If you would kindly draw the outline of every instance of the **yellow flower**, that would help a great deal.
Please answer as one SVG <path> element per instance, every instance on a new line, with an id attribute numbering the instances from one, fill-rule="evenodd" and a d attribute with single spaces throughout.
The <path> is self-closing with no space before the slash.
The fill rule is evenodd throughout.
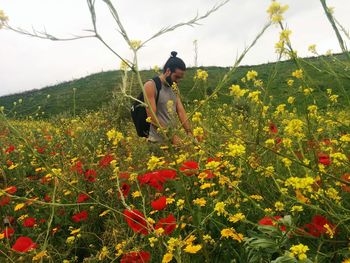
<path id="1" fill-rule="evenodd" d="M 120 64 L 120 70 L 125 71 L 128 69 L 128 65 L 123 59 Z"/>
<path id="2" fill-rule="evenodd" d="M 232 143 L 228 144 L 227 149 L 228 150 L 227 155 L 233 157 L 235 157 L 243 155 L 245 152 L 245 146 L 240 144 L 230 144 Z"/>
<path id="3" fill-rule="evenodd" d="M 75 236 L 70 236 L 66 239 L 66 243 L 68 244 L 72 244 L 74 242 L 75 238 Z"/>
<path id="4" fill-rule="evenodd" d="M 215 240 L 208 234 L 204 235 L 203 236 L 203 241 L 206 243 L 215 244 Z"/>
<path id="5" fill-rule="evenodd" d="M 287 81 L 287 85 L 290 87 L 292 87 L 294 83 L 294 80 L 292 79 L 288 79 Z"/>
<path id="6" fill-rule="evenodd" d="M 338 101 L 337 102 L 339 95 L 332 95 L 330 96 L 329 97 L 330 101 L 333 103 L 337 103 Z"/>
<path id="7" fill-rule="evenodd" d="M 302 79 L 303 77 L 303 70 L 301 69 L 297 69 L 299 70 L 294 70 L 296 71 L 292 72 L 292 76 L 298 79 Z"/>
<path id="8" fill-rule="evenodd" d="M 222 229 L 221 232 L 221 237 L 226 238 L 231 238 L 239 242 L 242 242 L 244 239 L 244 237 L 241 233 L 237 233 L 233 228 L 225 228 L 227 229 Z"/>
<path id="9" fill-rule="evenodd" d="M 283 211 L 284 209 L 284 204 L 282 202 L 278 201 L 274 203 L 276 204 L 274 205 L 276 209 L 276 211 Z"/>
<path id="10" fill-rule="evenodd" d="M 227 213 L 226 209 L 225 211 L 225 206 L 226 206 L 224 202 L 219 202 L 217 203 L 216 204 L 214 210 L 215 211 L 216 211 L 218 216 L 222 215 L 220 214 L 226 215 Z"/>
<path id="11" fill-rule="evenodd" d="M 327 224 L 323 225 L 323 226 L 326 230 L 326 232 L 329 236 L 332 240 L 334 238 L 334 234 L 335 234 L 334 230 L 332 230 L 332 228 Z"/>
<path id="12" fill-rule="evenodd" d="M 138 191 L 136 191 L 132 193 L 132 197 L 134 198 L 141 197 L 141 193 Z"/>
<path id="13" fill-rule="evenodd" d="M 22 209 L 25 205 L 24 203 L 19 203 L 21 204 L 17 204 L 14 209 L 14 211 L 17 211 Z"/>
<path id="14" fill-rule="evenodd" d="M 214 184 L 216 183 L 205 183 L 201 185 L 200 188 L 202 190 L 208 189 L 209 188 L 216 185 Z"/>
<path id="15" fill-rule="evenodd" d="M 103 246 L 100 253 L 99 254 L 98 258 L 101 262 L 103 260 L 108 256 L 109 252 L 107 247 L 105 246 Z"/>
<path id="16" fill-rule="evenodd" d="M 301 120 L 297 119 L 293 119 L 289 121 L 288 120 L 287 125 L 284 130 L 286 134 L 287 135 L 292 137 L 303 138 L 305 137 L 305 134 L 303 132 L 303 123 Z"/>
<path id="17" fill-rule="evenodd" d="M 302 212 L 303 211 L 303 207 L 302 206 L 294 205 L 296 206 L 292 206 L 291 211 L 292 212 Z"/>
<path id="18" fill-rule="evenodd" d="M 316 47 L 316 46 L 314 43 L 312 46 L 311 44 L 308 48 L 308 52 L 309 51 L 312 53 L 317 54 Z"/>
<path id="19" fill-rule="evenodd" d="M 342 136 L 341 136 L 339 140 L 342 142 L 350 142 L 350 134 L 346 134 Z"/>
<path id="20" fill-rule="evenodd" d="M 150 239 L 149 237 L 149 242 L 151 247 L 154 247 L 155 244 L 158 240 L 158 238 L 152 237 Z"/>
<path id="21" fill-rule="evenodd" d="M 272 2 L 268 9 L 267 8 L 267 13 L 268 13 L 270 18 L 273 23 L 277 23 L 283 20 L 283 16 L 282 16 L 284 12 L 288 9 L 288 5 L 281 6 L 281 4 L 275 1 L 272 1 Z"/>
<path id="22" fill-rule="evenodd" d="M 152 155 L 147 164 L 147 169 L 150 170 L 154 170 L 154 169 L 163 165 L 164 165 L 165 162 L 162 160 L 163 159 Z"/>
<path id="23" fill-rule="evenodd" d="M 203 136 L 204 133 L 203 128 L 199 127 L 197 127 L 193 129 L 193 135 L 196 136 Z"/>
<path id="24" fill-rule="evenodd" d="M 158 74 L 159 72 L 160 74 L 160 69 L 158 65 L 156 65 L 153 67 L 153 71 Z"/>
<path id="25" fill-rule="evenodd" d="M 293 187 L 294 190 L 301 190 L 309 192 L 313 191 L 312 190 L 312 186 L 315 182 L 315 180 L 311 177 L 308 176 L 304 178 L 295 177 L 291 177 L 286 180 L 284 184 L 288 187 L 289 186 Z"/>
<path id="26" fill-rule="evenodd" d="M 191 245 L 187 245 L 184 250 L 186 252 L 191 254 L 195 254 L 200 250 L 202 249 L 202 245 L 198 244 L 200 245 L 193 245 L 189 244 Z"/>
<path id="27" fill-rule="evenodd" d="M 3 11 L 4 10 L 0 10 L 0 30 L 4 24 L 8 21 L 8 18 Z"/>
<path id="28" fill-rule="evenodd" d="M 295 101 L 295 97 L 289 96 L 291 97 L 288 97 L 287 101 L 289 104 L 293 104 Z"/>
<path id="29" fill-rule="evenodd" d="M 260 195 L 251 195 L 250 198 L 255 199 L 253 200 L 259 201 L 263 200 L 263 197 Z"/>
<path id="30" fill-rule="evenodd" d="M 200 122 L 201 121 L 202 113 L 198 112 L 195 112 L 192 118 L 192 121 L 195 122 Z"/>
<path id="31" fill-rule="evenodd" d="M 198 206 L 203 207 L 205 206 L 207 201 L 203 198 L 195 198 L 197 199 L 193 200 L 193 204 L 197 205 Z"/>
<path id="32" fill-rule="evenodd" d="M 313 89 L 311 88 L 305 88 L 303 91 L 304 95 L 308 96 L 309 95 L 313 92 Z"/>
<path id="33" fill-rule="evenodd" d="M 107 136 L 109 141 L 113 141 L 113 145 L 116 145 L 124 138 L 122 133 L 120 132 L 118 132 L 114 129 L 107 131 Z"/>
<path id="34" fill-rule="evenodd" d="M 35 255 L 32 259 L 32 261 L 38 261 L 45 257 L 48 257 L 47 251 L 45 250 L 43 251 L 42 251 Z"/>
<path id="35" fill-rule="evenodd" d="M 302 244 L 298 244 L 291 247 L 290 249 L 292 256 L 296 257 L 297 256 L 299 260 L 303 260 L 307 259 L 307 257 L 306 253 L 309 249 L 308 246 Z"/>
<path id="36" fill-rule="evenodd" d="M 255 80 L 255 79 L 258 75 L 258 73 L 256 71 L 252 70 L 247 72 L 246 77 L 248 81 L 251 80 Z"/>
<path id="37" fill-rule="evenodd" d="M 162 263 L 169 263 L 173 258 L 173 254 L 168 252 L 169 253 L 167 253 L 163 256 Z"/>
<path id="38" fill-rule="evenodd" d="M 80 232 L 80 228 L 76 229 L 72 229 L 70 231 L 72 232 L 69 234 L 73 235 L 78 234 Z"/>
<path id="39" fill-rule="evenodd" d="M 195 76 L 194 75 L 194 80 L 199 79 L 197 80 L 202 80 L 206 81 L 208 77 L 208 75 L 207 71 L 199 69 L 198 69 Z"/>
<path id="40" fill-rule="evenodd" d="M 291 30 L 285 29 L 286 30 L 282 30 L 280 33 L 280 41 L 289 42 L 289 37 L 292 32 Z"/>
<path id="41" fill-rule="evenodd" d="M 282 161 L 285 166 L 285 167 L 289 168 L 291 166 L 292 162 L 289 158 L 283 158 Z"/>
<path id="42" fill-rule="evenodd" d="M 255 80 L 254 82 L 254 86 L 257 87 L 261 87 L 259 88 L 263 87 L 263 83 L 264 84 L 262 80 L 260 78 L 259 80 Z"/>
<path id="43" fill-rule="evenodd" d="M 333 163 L 337 166 L 341 166 L 346 163 L 348 159 L 347 158 L 345 154 L 338 152 L 334 152 L 336 153 L 331 153 L 330 156 Z"/>
<path id="44" fill-rule="evenodd" d="M 279 104 L 276 108 L 275 114 L 283 113 L 285 110 L 286 104 Z"/>
<path id="45" fill-rule="evenodd" d="M 130 48 L 134 49 L 135 50 L 139 49 L 141 45 L 141 41 L 139 40 L 131 40 L 129 44 Z"/>
<path id="46" fill-rule="evenodd" d="M 339 193 L 335 188 L 332 187 L 328 188 L 325 192 L 326 196 L 337 203 L 339 203 L 341 200 L 341 196 L 340 198 Z"/>
<path id="47" fill-rule="evenodd" d="M 185 202 L 185 200 L 181 199 L 179 199 L 176 203 L 176 204 L 179 209 L 179 210 L 183 210 Z"/>
<path id="48" fill-rule="evenodd" d="M 247 91 L 248 93 L 248 90 L 246 89 L 241 89 L 239 85 L 233 85 L 229 88 L 230 90 L 230 95 L 232 95 L 236 97 L 240 97 L 244 96 Z"/>
<path id="49" fill-rule="evenodd" d="M 233 223 L 235 223 L 239 221 L 241 221 L 245 219 L 245 215 L 241 213 L 236 213 L 235 215 L 231 215 L 229 218 L 229 221 Z"/>
<path id="50" fill-rule="evenodd" d="M 261 91 L 252 91 L 254 92 L 249 92 L 248 97 L 249 98 L 254 102 L 257 103 L 261 102 L 260 101 L 259 96 L 261 93 Z"/>
<path id="51" fill-rule="evenodd" d="M 104 216 L 110 212 L 110 210 L 106 210 L 104 211 L 98 215 L 100 216 L 98 217 L 103 217 Z"/>

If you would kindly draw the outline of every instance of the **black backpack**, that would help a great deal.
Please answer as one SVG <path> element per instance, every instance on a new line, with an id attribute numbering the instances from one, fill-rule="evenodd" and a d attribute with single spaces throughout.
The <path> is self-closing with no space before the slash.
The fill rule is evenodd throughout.
<path id="1" fill-rule="evenodd" d="M 144 105 L 143 105 L 138 101 L 134 101 L 131 108 L 131 114 L 138 136 L 143 137 L 148 137 L 150 128 L 150 123 L 146 121 L 147 117 L 146 109 Z M 157 75 L 156 77 L 152 78 L 156 85 L 157 92 L 156 99 L 156 105 L 157 105 L 162 84 L 160 79 Z M 143 102 L 144 102 L 144 96 L 142 91 L 137 98 L 139 100 Z"/>

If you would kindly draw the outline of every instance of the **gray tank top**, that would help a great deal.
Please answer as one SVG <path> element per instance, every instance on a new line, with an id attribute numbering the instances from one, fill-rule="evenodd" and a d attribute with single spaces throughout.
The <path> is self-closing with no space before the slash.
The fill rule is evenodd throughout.
<path id="1" fill-rule="evenodd" d="M 176 115 L 176 94 L 171 87 L 165 86 L 162 82 L 162 86 L 160 90 L 158 101 L 156 107 L 156 115 L 159 121 L 163 122 L 166 126 L 167 127 L 169 127 L 175 125 L 175 120 L 174 116 Z M 155 130 L 158 128 L 151 124 L 150 128 L 149 137 L 148 136 L 149 141 L 156 142 L 163 142 L 164 140 L 163 136 L 158 132 Z M 155 91 L 157 97 L 157 88 Z M 173 102 L 168 102 L 171 101 Z"/>

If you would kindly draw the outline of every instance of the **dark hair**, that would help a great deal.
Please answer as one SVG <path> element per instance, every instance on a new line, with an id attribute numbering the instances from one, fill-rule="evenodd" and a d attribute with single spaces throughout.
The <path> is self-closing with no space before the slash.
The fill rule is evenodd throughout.
<path id="1" fill-rule="evenodd" d="M 172 51 L 171 53 L 171 57 L 169 58 L 165 64 L 163 69 L 163 73 L 165 73 L 167 69 L 168 68 L 169 68 L 171 72 L 175 72 L 176 69 L 184 70 L 184 71 L 186 70 L 186 66 L 184 62 L 181 58 L 175 57 L 177 56 L 177 52 L 176 51 Z"/>

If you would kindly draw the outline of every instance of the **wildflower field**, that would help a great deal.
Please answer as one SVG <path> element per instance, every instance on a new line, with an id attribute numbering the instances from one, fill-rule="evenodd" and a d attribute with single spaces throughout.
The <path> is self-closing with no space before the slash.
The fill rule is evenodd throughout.
<path id="1" fill-rule="evenodd" d="M 194 136 L 189 138 L 182 129 L 168 130 L 168 134 L 176 134 L 184 139 L 182 145 L 151 145 L 137 136 L 132 121 L 105 108 L 94 112 L 70 117 L 57 116 L 42 119 L 36 115 L 19 119 L 7 117 L 12 109 L 1 108 L 0 127 L 0 262 L 244 262 L 350 262 L 350 113 L 349 87 L 342 85 L 318 90 L 313 86 L 314 76 L 307 73 L 289 40 L 290 31 L 283 27 L 283 14 L 288 8 L 273 1 L 268 10 L 271 25 L 281 26 L 280 40 L 276 45 L 276 53 L 293 61 L 297 69 L 289 72 L 283 84 L 289 92 L 282 101 L 276 103 L 274 90 L 269 81 L 263 81 L 256 70 L 247 70 L 235 84 L 227 84 L 240 61 L 209 91 L 207 83 L 211 76 L 204 70 L 198 69 L 195 74 L 193 90 L 203 92 L 187 105 Z M 130 70 L 124 63 L 120 94 L 124 94 L 119 105 L 129 105 L 133 99 L 128 90 L 132 81 L 140 77 L 137 71 Z M 340 80 L 349 78 L 350 57 L 346 50 L 343 61 L 329 55 L 338 66 L 336 72 L 327 67 L 327 73 Z M 133 41 L 135 54 L 140 45 Z M 310 51 L 317 55 L 315 46 L 311 46 Z M 174 89 L 181 93 L 181 83 Z"/>

